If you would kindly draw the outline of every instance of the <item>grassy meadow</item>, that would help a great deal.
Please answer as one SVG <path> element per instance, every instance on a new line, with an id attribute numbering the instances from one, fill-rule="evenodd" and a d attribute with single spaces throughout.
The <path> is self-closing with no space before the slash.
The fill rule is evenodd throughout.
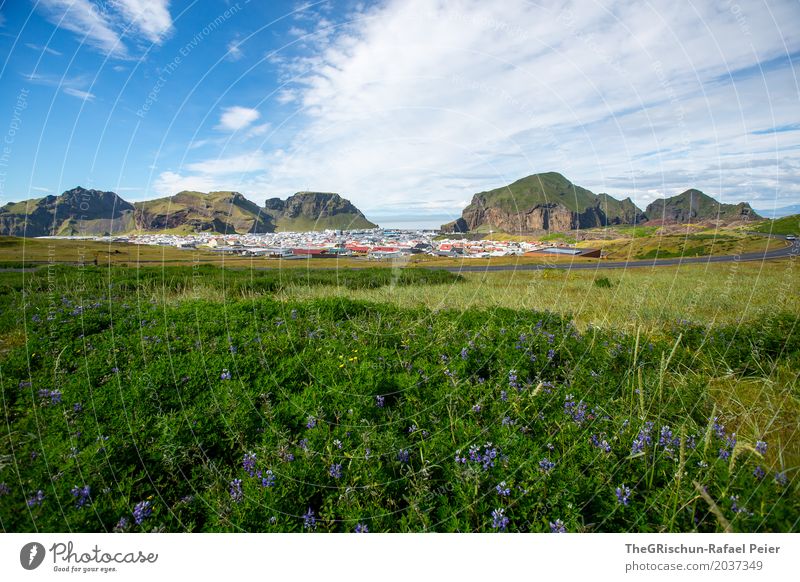
<path id="1" fill-rule="evenodd" d="M 145 267 L 46 266 L 34 271 L 0 271 L 0 389 L 4 428 L 0 433 L 0 526 L 4 531 L 545 532 L 800 531 L 800 303 L 796 289 L 800 279 L 794 259 L 768 262 L 621 270 L 467 273 L 412 269 L 222 269 L 209 265 Z"/>

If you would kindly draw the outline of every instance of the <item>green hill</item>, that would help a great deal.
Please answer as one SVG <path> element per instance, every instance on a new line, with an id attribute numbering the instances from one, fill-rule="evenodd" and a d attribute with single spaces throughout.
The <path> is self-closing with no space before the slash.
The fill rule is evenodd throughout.
<path id="1" fill-rule="evenodd" d="M 800 214 L 796 214 L 772 220 L 765 220 L 752 226 L 752 231 L 782 235 L 791 235 L 800 236 Z"/>
<path id="2" fill-rule="evenodd" d="M 206 193 L 191 191 L 182 191 L 174 196 L 135 203 L 135 221 L 137 230 L 181 233 L 187 233 L 200 231 L 232 234 L 265 233 L 274 231 L 274 226 L 269 215 L 261 208 L 237 192 L 221 191 Z"/>
<path id="3" fill-rule="evenodd" d="M 572 183 L 560 173 L 549 172 L 528 176 L 503 187 L 475 194 L 470 204 L 463 210 L 461 218 L 441 227 L 446 231 L 464 232 L 491 229 L 507 232 L 523 232 L 541 230 L 559 231 L 604 226 L 611 224 L 634 224 L 642 220 L 642 213 L 629 198 L 618 200 L 607 194 L 596 194 Z"/>
<path id="4" fill-rule="evenodd" d="M 726 221 L 749 220 L 762 218 L 745 202 L 734 204 L 724 204 L 696 189 L 689 189 L 678 195 L 673 197 L 655 201 L 648 205 L 645 214 L 650 221 L 662 221 L 666 223 L 675 223 L 698 222 L 706 220 L 721 220 Z"/>
<path id="5" fill-rule="evenodd" d="M 265 212 L 269 213 L 278 231 L 306 231 L 371 229 L 377 226 L 367 219 L 352 203 L 335 193 L 311 192 L 298 192 L 284 201 L 277 198 L 269 199 L 265 204 Z"/>
<path id="6" fill-rule="evenodd" d="M 0 235 L 35 237 L 39 236 L 70 235 L 102 235 L 128 231 L 133 225 L 133 206 L 113 192 L 83 188 L 79 186 L 63 193 L 59 196 L 50 196 L 9 203 L 0 208 Z"/>

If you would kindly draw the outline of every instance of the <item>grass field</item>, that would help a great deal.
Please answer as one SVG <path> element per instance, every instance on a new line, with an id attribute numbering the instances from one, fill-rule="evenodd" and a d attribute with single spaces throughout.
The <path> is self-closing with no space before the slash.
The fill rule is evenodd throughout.
<path id="1" fill-rule="evenodd" d="M 800 385 L 800 329 L 796 265 L 786 260 L 769 263 L 698 266 L 622 272 L 541 272 L 456 275 L 440 271 L 405 269 L 251 271 L 199 266 L 154 268 L 46 267 L 34 272 L 0 272 L 0 383 L 4 428 L 0 434 L 0 526 L 5 531 L 398 531 L 800 531 Z"/>

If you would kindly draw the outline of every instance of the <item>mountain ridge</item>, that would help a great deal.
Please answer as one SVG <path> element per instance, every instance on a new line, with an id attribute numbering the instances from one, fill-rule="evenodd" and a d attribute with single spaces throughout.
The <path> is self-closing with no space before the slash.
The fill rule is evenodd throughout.
<path id="1" fill-rule="evenodd" d="M 730 221 L 756 219 L 760 218 L 746 202 L 733 205 L 721 203 L 696 189 L 690 189 L 678 195 L 653 202 L 643 211 L 628 197 L 620 200 L 606 193 L 596 194 L 573 183 L 558 172 L 546 172 L 525 177 L 506 186 L 475 194 L 469 205 L 463 209 L 461 217 L 440 227 L 445 232 L 472 232 L 490 229 L 508 232 L 562 231 L 617 225 L 632 225 L 658 220 L 665 222 L 685 222 L 693 219 Z"/>
<path id="2" fill-rule="evenodd" d="M 263 207 L 235 191 L 214 191 L 206 193 L 194 191 L 183 191 L 171 196 L 129 203 L 113 192 L 89 189 L 78 186 L 57 196 L 53 195 L 8 203 L 0 208 L 0 235 L 22 236 L 89 235 L 125 234 L 137 231 L 157 231 L 179 233 L 202 232 L 226 234 L 266 233 L 291 230 L 364 229 L 377 227 L 348 200 L 335 193 L 317 192 L 298 192 L 283 200 L 276 198 L 268 199 Z"/>

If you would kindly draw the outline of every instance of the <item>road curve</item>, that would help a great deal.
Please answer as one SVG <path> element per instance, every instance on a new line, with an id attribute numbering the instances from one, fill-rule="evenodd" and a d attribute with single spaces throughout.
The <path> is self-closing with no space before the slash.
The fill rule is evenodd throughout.
<path id="1" fill-rule="evenodd" d="M 458 267 L 425 267 L 458 273 L 467 272 L 529 271 L 550 270 L 583 270 L 616 269 L 675 266 L 694 264 L 749 262 L 794 257 L 800 256 L 800 241 L 796 240 L 783 248 L 764 252 L 745 253 L 738 255 L 716 255 L 695 257 L 607 262 L 600 261 L 593 263 L 576 263 L 530 264 L 474 266 L 470 265 Z M 778 235 L 762 235 L 767 237 L 786 240 L 786 237 Z"/>

